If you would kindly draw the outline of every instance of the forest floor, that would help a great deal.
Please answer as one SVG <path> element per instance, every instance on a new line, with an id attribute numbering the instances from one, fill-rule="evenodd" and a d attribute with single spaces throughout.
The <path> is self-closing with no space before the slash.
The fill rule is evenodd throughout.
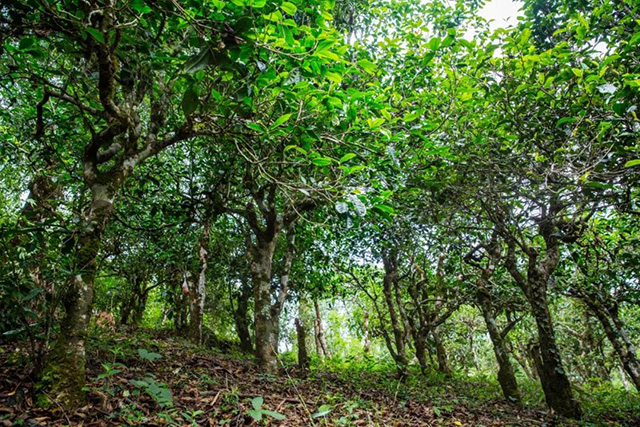
<path id="1" fill-rule="evenodd" d="M 368 369 L 341 371 L 326 371 L 313 369 L 309 372 L 283 366 L 280 376 L 260 374 L 247 357 L 190 346 L 180 339 L 157 333 L 120 334 L 116 333 L 102 333 L 89 340 L 87 375 L 89 383 L 87 405 L 73 412 L 64 411 L 54 404 L 46 409 L 39 406 L 24 350 L 17 344 L 0 346 L 0 425 L 50 426 L 67 425 L 98 426 L 121 425 L 170 426 L 233 426 L 256 425 L 309 426 L 511 426 L 640 426 L 640 414 L 618 413 L 599 417 L 600 421 L 578 423 L 560 419 L 540 409 L 517 409 L 499 397 L 497 386 L 488 382 L 427 377 L 408 382 L 398 382 L 389 371 L 372 372 Z M 268 411 L 274 411 L 284 416 L 284 420 L 276 420 Z"/>

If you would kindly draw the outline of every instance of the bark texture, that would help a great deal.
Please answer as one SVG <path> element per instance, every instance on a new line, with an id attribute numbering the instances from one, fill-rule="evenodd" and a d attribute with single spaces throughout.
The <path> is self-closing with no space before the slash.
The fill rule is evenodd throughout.
<path id="1" fill-rule="evenodd" d="M 509 358 L 509 353 L 505 344 L 503 333 L 498 326 L 490 292 L 486 288 L 484 284 L 479 284 L 476 296 L 478 305 L 481 309 L 490 338 L 492 342 L 494 352 L 498 366 L 498 381 L 506 399 L 512 403 L 519 405 L 521 404 L 521 398 L 514 372 L 513 367 Z"/>
<path id="2" fill-rule="evenodd" d="M 319 356 L 322 361 L 325 358 L 331 358 L 331 353 L 329 352 L 325 337 L 324 327 L 322 321 L 321 313 L 319 305 L 317 301 L 314 301 L 315 317 L 315 330 L 316 348 Z"/>
<path id="3" fill-rule="evenodd" d="M 309 369 L 309 359 L 307 347 L 306 342 L 306 329 L 300 319 L 301 318 L 295 318 L 295 324 L 297 336 L 298 352 L 298 367 L 301 369 Z"/>
<path id="4" fill-rule="evenodd" d="M 191 285 L 189 295 L 190 309 L 189 332 L 189 338 L 191 342 L 197 345 L 202 344 L 203 338 L 203 321 L 204 307 L 206 295 L 206 274 L 208 266 L 208 255 L 211 226 L 211 222 L 208 218 L 203 225 L 203 232 L 198 244 L 198 275 L 196 280 L 190 282 Z"/>
<path id="5" fill-rule="evenodd" d="M 589 308 L 600 322 L 607 337 L 618 356 L 627 376 L 635 386 L 636 390 L 640 391 L 640 360 L 637 355 L 636 349 L 627 332 L 625 326 L 619 317 L 617 306 L 611 303 L 607 303 L 603 301 L 596 295 L 587 295 L 584 300 Z"/>

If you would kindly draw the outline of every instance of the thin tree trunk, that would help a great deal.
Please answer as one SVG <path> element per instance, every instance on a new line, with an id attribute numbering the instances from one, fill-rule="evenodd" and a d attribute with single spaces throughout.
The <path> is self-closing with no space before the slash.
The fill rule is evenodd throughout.
<path id="1" fill-rule="evenodd" d="M 514 372 L 513 367 L 509 358 L 509 353 L 505 345 L 502 334 L 497 324 L 490 293 L 480 285 L 476 295 L 477 302 L 481 309 L 489 335 L 493 345 L 494 352 L 498 366 L 498 381 L 505 397 L 510 402 L 519 405 L 521 404 L 521 398 Z"/>
<path id="2" fill-rule="evenodd" d="M 271 291 L 272 261 L 275 248 L 276 239 L 267 242 L 259 241 L 256 245 L 252 245 L 250 267 L 254 290 L 254 295 L 255 311 L 254 315 L 255 327 L 255 340 L 256 344 L 255 353 L 258 364 L 263 371 L 272 373 L 277 371 L 277 351 L 276 332 L 271 310 Z"/>
<path id="3" fill-rule="evenodd" d="M 326 357 L 331 359 L 331 355 L 328 349 L 325 337 L 324 328 L 322 322 L 321 313 L 318 302 L 314 300 L 314 305 L 316 316 L 315 322 L 316 340 L 317 345 L 322 355 L 322 358 Z"/>
<path id="4" fill-rule="evenodd" d="M 433 338 L 436 346 L 437 359 L 438 363 L 438 370 L 447 376 L 451 376 L 451 370 L 449 366 L 447 354 L 446 349 L 438 332 L 434 328 L 431 332 Z"/>
<path id="5" fill-rule="evenodd" d="M 640 361 L 637 356 L 635 347 L 629 338 L 624 326 L 618 316 L 616 312 L 615 308 L 609 309 L 595 297 L 589 298 L 588 297 L 584 300 L 600 322 L 604 330 L 606 335 L 620 359 L 622 365 L 628 377 L 634 385 L 637 390 L 640 391 Z"/>
<path id="6" fill-rule="evenodd" d="M 385 275 L 383 279 L 383 294 L 389 313 L 391 326 L 392 328 L 395 346 L 395 352 L 391 352 L 396 364 L 398 375 L 402 378 L 407 376 L 408 360 L 406 354 L 406 331 L 402 329 L 399 317 L 396 308 L 393 291 L 394 285 L 397 286 L 398 277 L 397 264 L 397 253 L 392 249 L 388 254 L 385 250 L 383 254 L 383 262 L 385 270 Z"/>
<path id="7" fill-rule="evenodd" d="M 366 312 L 363 315 L 363 350 L 365 354 L 369 354 L 370 352 L 370 342 L 369 319 L 369 314 L 370 313 Z"/>
<path id="8" fill-rule="evenodd" d="M 236 329 L 240 342 L 240 347 L 242 351 L 249 353 L 254 351 L 249 328 L 248 309 L 249 311 L 249 302 L 251 294 L 251 288 L 246 280 L 242 279 L 241 291 L 237 298 L 236 307 L 234 311 L 234 317 Z"/>
<path id="9" fill-rule="evenodd" d="M 309 358 L 306 343 L 306 330 L 299 317 L 295 319 L 295 324 L 297 336 L 298 352 L 298 367 L 302 369 L 309 369 Z"/>
<path id="10" fill-rule="evenodd" d="M 190 309 L 189 338 L 191 342 L 198 345 L 202 344 L 203 314 L 206 295 L 206 273 L 208 266 L 208 251 L 210 236 L 211 223 L 208 218 L 203 225 L 203 233 L 200 239 L 198 251 L 199 267 L 199 272 L 197 280 L 193 284 L 189 293 Z"/>

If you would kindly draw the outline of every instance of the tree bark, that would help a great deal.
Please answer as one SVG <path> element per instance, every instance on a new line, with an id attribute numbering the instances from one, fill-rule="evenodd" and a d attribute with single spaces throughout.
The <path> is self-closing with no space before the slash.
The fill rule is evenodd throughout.
<path id="1" fill-rule="evenodd" d="M 369 314 L 370 313 L 367 312 L 363 313 L 363 350 L 365 354 L 369 354 L 370 352 L 370 341 L 369 318 Z"/>
<path id="2" fill-rule="evenodd" d="M 192 286 L 189 293 L 190 309 L 189 338 L 192 343 L 198 345 L 202 344 L 203 332 L 203 321 L 204 307 L 206 295 L 206 273 L 208 266 L 208 253 L 211 225 L 211 221 L 206 219 L 203 228 L 203 233 L 200 239 L 198 250 L 199 270 L 196 282 L 191 282 Z"/>
<path id="3" fill-rule="evenodd" d="M 509 353 L 506 347 L 502 333 L 497 325 L 491 295 L 487 289 L 480 282 L 476 296 L 477 302 L 481 309 L 490 338 L 492 342 L 495 356 L 498 364 L 498 381 L 505 397 L 508 401 L 517 405 L 521 405 L 521 396 L 519 391 L 512 364 L 509 358 Z"/>
<path id="4" fill-rule="evenodd" d="M 325 337 L 324 328 L 322 322 L 321 313 L 319 305 L 317 301 L 314 301 L 314 306 L 316 315 L 315 320 L 315 327 L 316 341 L 317 349 L 320 355 L 322 361 L 324 357 L 331 358 L 331 353 L 329 352 Z"/>
<path id="5" fill-rule="evenodd" d="M 254 315 L 255 329 L 255 343 L 256 341 L 255 353 L 258 364 L 261 370 L 272 373 L 277 371 L 277 351 L 276 332 L 271 310 L 271 291 L 272 261 L 276 242 L 275 238 L 268 241 L 259 241 L 251 247 L 251 258 L 250 267 L 254 290 L 254 297 L 255 311 Z"/>
<path id="6" fill-rule="evenodd" d="M 254 350 L 250 334 L 248 312 L 249 314 L 249 304 L 251 293 L 251 288 L 247 280 L 242 279 L 241 290 L 236 300 L 236 308 L 234 311 L 234 317 L 236 329 L 240 343 L 241 350 L 247 353 L 252 353 Z"/>
<path id="7" fill-rule="evenodd" d="M 64 407 L 69 408 L 81 405 L 85 397 L 82 390 L 85 384 L 85 339 L 90 317 L 94 291 L 94 283 L 97 266 L 96 262 L 104 231 L 114 213 L 113 202 L 114 192 L 103 185 L 93 185 L 92 190 L 92 201 L 77 237 L 73 276 L 63 300 L 65 311 L 59 335 L 48 358 L 43 375 L 43 381 L 50 384 L 49 396 Z"/>
<path id="8" fill-rule="evenodd" d="M 295 324 L 297 336 L 298 352 L 298 367 L 301 369 L 309 369 L 309 358 L 306 343 L 306 330 L 299 317 L 295 319 Z"/>
<path id="9" fill-rule="evenodd" d="M 393 292 L 394 288 L 398 286 L 397 252 L 393 249 L 389 251 L 383 251 L 383 262 L 385 271 L 385 275 L 383 279 L 383 293 L 389 314 L 393 335 L 395 347 L 395 351 L 391 352 L 392 356 L 396 363 L 398 374 L 402 379 L 407 376 L 408 360 L 406 354 L 406 329 L 403 330 L 396 308 L 396 303 Z"/>
<path id="10" fill-rule="evenodd" d="M 631 341 L 624 325 L 617 314 L 617 307 L 608 307 L 595 296 L 583 298 L 587 305 L 594 314 L 601 324 L 607 337 L 618 355 L 621 363 L 628 377 L 634 385 L 637 390 L 640 391 L 640 359 L 638 359 L 635 347 Z"/>
<path id="11" fill-rule="evenodd" d="M 581 411 L 578 403 L 573 396 L 570 383 L 564 370 L 558 347 L 556 343 L 555 335 L 546 295 L 546 284 L 530 279 L 531 287 L 529 301 L 536 324 L 538 335 L 540 359 L 538 363 L 538 370 L 548 406 L 564 416 L 575 418 L 581 417 Z"/>
<path id="12" fill-rule="evenodd" d="M 505 266 L 513 278 L 523 291 L 528 302 L 537 327 L 539 350 L 539 358 L 536 357 L 536 365 L 547 405 L 562 416 L 578 419 L 583 415 L 578 401 L 574 398 L 569 381 L 563 366 L 559 350 L 556 341 L 552 320 L 547 301 L 547 285 L 559 262 L 560 256 L 558 239 L 554 237 L 551 219 L 547 217 L 540 221 L 540 234 L 545 239 L 546 247 L 546 254 L 540 261 L 537 249 L 526 246 L 524 250 L 528 259 L 528 265 L 526 277 L 518 270 L 515 261 L 515 241 L 509 242 L 509 249 Z"/>
<path id="13" fill-rule="evenodd" d="M 446 376 L 451 376 L 451 370 L 449 366 L 447 354 L 446 349 L 438 332 L 434 329 L 430 332 L 433 338 L 436 346 L 436 350 L 438 365 L 438 371 L 442 373 Z"/>

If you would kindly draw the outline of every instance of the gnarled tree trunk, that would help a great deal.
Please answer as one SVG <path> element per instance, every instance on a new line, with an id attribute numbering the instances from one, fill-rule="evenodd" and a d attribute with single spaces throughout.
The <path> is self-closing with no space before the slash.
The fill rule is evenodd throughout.
<path id="1" fill-rule="evenodd" d="M 389 314 L 393 335 L 395 347 L 395 351 L 393 351 L 393 346 L 388 346 L 392 356 L 396 363 L 398 374 L 402 379 L 407 376 L 408 361 L 406 353 L 407 333 L 404 322 L 402 324 L 396 308 L 397 299 L 394 299 L 394 291 L 398 286 L 398 270 L 397 251 L 394 249 L 388 251 L 384 250 L 382 255 L 385 272 L 383 280 L 383 293 Z"/>
<path id="2" fill-rule="evenodd" d="M 505 397 L 509 401 L 518 405 L 521 405 L 521 398 L 514 372 L 513 367 L 509 358 L 509 353 L 504 342 L 504 337 L 497 324 L 491 296 L 488 290 L 480 283 L 476 294 L 476 298 L 478 305 L 481 309 L 489 335 L 493 345 L 494 352 L 498 366 L 498 381 Z"/>
<path id="3" fill-rule="evenodd" d="M 435 342 L 438 365 L 438 371 L 446 375 L 446 376 L 450 376 L 452 372 L 449 366 L 448 359 L 445 346 L 438 332 L 434 329 L 430 332 Z"/>

